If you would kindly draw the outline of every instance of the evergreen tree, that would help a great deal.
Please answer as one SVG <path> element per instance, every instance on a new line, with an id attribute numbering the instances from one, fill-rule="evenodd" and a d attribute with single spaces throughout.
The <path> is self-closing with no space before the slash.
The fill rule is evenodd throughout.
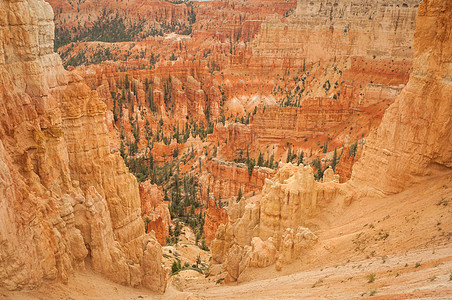
<path id="1" fill-rule="evenodd" d="M 304 153 L 302 150 L 301 152 L 298 159 L 298 165 L 303 164 L 304 154 Z"/>
<path id="2" fill-rule="evenodd" d="M 263 166 L 264 164 L 264 160 L 263 155 L 264 154 L 260 153 L 258 159 L 257 165 L 259 166 Z"/>
<path id="3" fill-rule="evenodd" d="M 272 154 L 268 163 L 268 167 L 271 168 L 273 168 L 274 160 L 274 154 Z"/>
<path id="4" fill-rule="evenodd" d="M 125 147 L 123 142 L 121 139 L 120 150 L 120 154 L 123 158 L 124 160 L 125 156 Z"/>
<path id="5" fill-rule="evenodd" d="M 125 77 L 124 85 L 127 90 L 130 88 L 130 84 L 128 74 L 126 74 Z"/>
<path id="6" fill-rule="evenodd" d="M 333 158 L 331 164 L 331 168 L 332 166 L 333 171 L 335 171 L 337 163 L 337 150 L 336 148 L 334 149 Z"/>
<path id="7" fill-rule="evenodd" d="M 292 156 L 291 151 L 291 149 L 290 146 L 288 150 L 286 162 L 289 163 L 291 160 Z"/>

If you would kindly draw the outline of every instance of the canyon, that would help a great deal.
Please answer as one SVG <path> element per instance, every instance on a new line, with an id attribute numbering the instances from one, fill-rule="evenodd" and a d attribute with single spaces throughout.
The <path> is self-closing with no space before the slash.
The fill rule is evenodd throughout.
<path id="1" fill-rule="evenodd" d="M 451 3 L 443 0 L 339 1 L 314 0 L 282 1 L 229 0 L 219 1 L 80 1 L 4 0 L 0 6 L 0 298 L 181 298 L 262 298 L 323 297 L 444 298 L 450 297 L 452 169 Z"/>
<path id="2" fill-rule="evenodd" d="M 140 201 L 137 181 L 128 171 L 120 155 L 110 153 L 105 118 L 106 106 L 76 73 L 67 73 L 63 68 L 59 56 L 53 52 L 53 18 L 51 6 L 42 1 L 2 1 L 2 18 L 1 74 L 2 80 L 1 123 L 1 208 L 1 285 L 11 290 L 37 287 L 46 281 L 57 280 L 67 282 L 74 270 L 83 269 L 88 265 L 108 278 L 119 283 L 135 286 L 142 285 L 156 291 L 164 291 L 166 286 L 166 272 L 160 265 L 161 248 L 152 234 L 145 234 L 143 223 L 140 216 Z"/>

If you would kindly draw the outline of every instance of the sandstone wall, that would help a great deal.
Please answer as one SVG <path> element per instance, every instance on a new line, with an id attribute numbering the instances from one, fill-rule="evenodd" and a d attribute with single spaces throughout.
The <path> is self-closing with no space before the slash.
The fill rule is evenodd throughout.
<path id="1" fill-rule="evenodd" d="M 349 145 L 345 146 L 341 152 L 340 160 L 336 167 L 335 173 L 337 173 L 338 174 L 340 179 L 340 183 L 343 183 L 347 181 L 351 178 L 354 164 L 360 159 L 362 152 L 362 148 L 363 148 L 359 143 L 358 145 L 355 156 L 349 154 L 350 149 Z"/>
<path id="2" fill-rule="evenodd" d="M 0 165 L 2 169 L 0 177 L 0 212 L 1 217 L 0 236 L 0 285 L 10 289 L 33 288 L 39 286 L 43 281 L 56 280 L 67 281 L 73 269 L 84 268 L 86 262 L 96 271 L 119 283 L 135 286 L 142 285 L 157 291 L 165 291 L 166 272 L 161 268 L 161 247 L 152 235 L 146 235 L 140 215 L 140 201 L 137 182 L 128 171 L 119 155 L 110 153 L 105 116 L 105 104 L 83 83 L 78 75 L 67 73 L 62 67 L 60 57 L 53 52 L 54 25 L 51 6 L 41 0 L 24 0 L 20 1 L 1 1 L 0 6 L 0 121 Z"/>
<path id="3" fill-rule="evenodd" d="M 305 139 L 320 136 L 337 126 L 344 123 L 351 114 L 351 112 L 346 105 L 344 105 L 338 101 L 330 98 L 306 99 L 302 108 L 283 107 L 271 107 L 265 110 L 265 112 L 256 114 L 253 119 L 251 126 L 253 138 L 253 142 L 260 144 L 272 144 L 279 143 L 281 140 L 290 142 L 301 141 Z"/>
<path id="4" fill-rule="evenodd" d="M 319 183 L 314 180 L 312 167 L 295 166 L 291 164 L 282 164 L 273 179 L 266 179 L 261 195 L 242 200 L 236 204 L 235 198 L 229 202 L 227 209 L 229 221 L 226 225 L 220 225 L 211 246 L 213 263 L 222 264 L 228 273 L 227 280 L 232 281 L 240 280 L 240 275 L 249 267 L 265 267 L 276 263 L 277 269 L 299 257 L 309 246 L 316 242 L 317 238 L 306 226 L 315 214 L 322 208 L 327 206 L 334 197 L 338 197 L 341 193 L 336 183 Z"/>
<path id="5" fill-rule="evenodd" d="M 224 201 L 230 198 L 238 195 L 238 191 L 241 190 L 243 194 L 258 191 L 264 186 L 265 179 L 270 178 L 276 173 L 273 169 L 259 167 L 255 167 L 250 177 L 248 169 L 245 164 L 239 164 L 232 162 L 228 162 L 214 158 L 207 163 L 207 171 L 199 178 L 202 185 L 202 193 L 206 195 L 208 187 L 211 194 L 218 199 L 220 198 Z"/>
<path id="6" fill-rule="evenodd" d="M 354 186 L 367 186 L 384 193 L 398 192 L 408 185 L 414 183 L 420 177 L 438 172 L 449 172 L 452 165 L 452 122 L 450 117 L 452 113 L 452 72 L 450 67 L 452 59 L 451 27 L 450 20 L 452 16 L 452 3 L 448 1 L 431 0 L 424 2 L 420 5 L 414 44 L 415 57 L 413 65 L 414 69 L 407 85 L 395 102 L 386 111 L 380 126 L 368 139 L 362 157 L 354 167 L 351 181 Z"/>
<path id="7" fill-rule="evenodd" d="M 250 177 L 247 165 L 241 163 L 227 162 L 214 158 L 207 163 L 206 170 L 200 177 L 200 181 L 202 188 L 202 194 L 205 195 L 209 202 L 205 221 L 204 232 L 208 245 L 214 238 L 219 225 L 228 222 L 228 215 L 225 210 L 218 206 L 220 201 L 224 203 L 228 202 L 231 197 L 236 199 L 240 189 L 243 195 L 259 192 L 264 185 L 265 179 L 270 178 L 277 172 L 272 169 L 260 167 L 255 167 Z"/>
<path id="8" fill-rule="evenodd" d="M 166 239 L 169 234 L 169 229 L 171 222 L 171 216 L 168 207 L 168 203 L 164 201 L 164 196 L 161 188 L 156 185 L 152 185 L 149 181 L 139 183 L 139 188 L 141 204 L 141 214 L 142 218 L 145 222 L 149 222 L 147 226 L 147 232 L 154 231 L 158 241 L 163 247 L 166 243 Z"/>
<path id="9" fill-rule="evenodd" d="M 213 197 L 209 197 L 208 201 L 208 206 L 205 217 L 204 226 L 204 235 L 208 246 L 215 239 L 215 235 L 218 228 L 221 224 L 226 224 L 228 221 L 228 216 L 226 210 L 219 206 Z"/>
<path id="10" fill-rule="evenodd" d="M 418 0 L 400 1 L 378 1 L 374 0 L 362 1 L 347 0 L 349 1 L 298 0 L 296 12 L 282 22 L 279 15 L 271 15 L 262 25 L 257 39 L 253 45 L 253 55 L 261 68 L 288 67 L 302 67 L 304 63 L 309 64 L 327 58 L 345 56 L 365 56 L 392 57 L 396 59 L 409 58 L 412 54 L 412 37 L 415 29 Z M 253 60 L 249 63 L 254 64 Z"/>

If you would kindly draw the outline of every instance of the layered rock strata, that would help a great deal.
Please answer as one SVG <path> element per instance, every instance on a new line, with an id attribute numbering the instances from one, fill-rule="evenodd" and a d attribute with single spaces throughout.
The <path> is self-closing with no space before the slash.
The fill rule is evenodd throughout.
<path id="1" fill-rule="evenodd" d="M 266 179 L 271 178 L 276 172 L 275 170 L 263 167 L 254 167 L 250 174 L 248 167 L 244 164 L 224 161 L 220 159 L 213 158 L 212 160 L 207 163 L 207 172 L 204 172 L 200 179 L 202 185 L 203 193 L 206 194 L 208 190 L 213 196 L 216 199 L 224 201 L 229 199 L 231 197 L 238 195 L 239 189 L 244 194 L 261 190 L 264 185 Z"/>
<path id="2" fill-rule="evenodd" d="M 348 204 L 352 200 L 365 194 L 371 199 L 378 199 L 381 195 L 399 192 L 427 175 L 450 176 L 452 172 L 452 122 L 450 117 L 452 113 L 452 86 L 450 65 L 452 60 L 451 31 L 452 3 L 448 1 L 426 0 L 419 7 L 419 16 L 415 37 L 415 49 L 414 70 L 407 85 L 397 99 L 386 112 L 381 124 L 364 145 L 362 157 L 355 165 L 350 181 L 344 185 L 336 184 L 337 180 L 329 170 L 325 183 L 314 182 L 312 169 L 287 165 L 282 166 L 272 181 L 267 180 L 263 190 L 261 199 L 252 198 L 228 205 L 230 223 L 220 226 L 211 247 L 213 262 L 222 263 L 227 273 L 228 280 L 239 280 L 246 268 L 252 266 L 266 266 L 276 262 L 277 269 L 299 252 L 295 236 L 303 236 L 303 245 L 308 245 L 317 239 L 314 234 L 302 228 L 314 211 L 320 216 L 332 202 Z M 260 264 L 251 263 L 253 256 Z M 252 254 L 258 252 L 263 254 Z"/>
<path id="3" fill-rule="evenodd" d="M 354 186 L 366 186 L 383 193 L 392 193 L 401 191 L 408 185 L 416 182 L 419 178 L 439 172 L 449 172 L 452 165 L 452 72 L 451 67 L 452 55 L 451 29 L 452 5 L 450 1 L 431 1 L 425 1 L 420 5 L 415 36 L 413 71 L 407 84 L 398 98 L 386 111 L 379 128 L 370 135 L 369 140 L 365 147 L 362 157 L 354 167 L 351 181 Z"/>
<path id="4" fill-rule="evenodd" d="M 162 189 L 156 185 L 150 183 L 150 181 L 139 183 L 139 188 L 141 204 L 141 213 L 143 221 L 147 224 L 146 231 L 149 232 L 154 231 L 156 237 L 159 243 L 163 246 L 166 244 L 166 239 L 169 234 L 169 230 L 171 222 L 171 216 L 168 207 L 169 203 L 164 201 L 164 195 Z"/>
<path id="5" fill-rule="evenodd" d="M 54 27 L 52 8 L 42 0 L 24 0 L 20 1 L 1 1 L 0 6 L 0 28 L 2 40 L 0 46 L 0 167 L 0 216 L 0 285 L 10 289 L 35 288 L 45 281 L 61 280 L 66 282 L 74 270 L 90 265 L 94 270 L 119 283 L 134 286 L 142 285 L 157 291 L 164 291 L 166 286 L 166 274 L 161 265 L 161 248 L 153 235 L 145 234 L 143 221 L 140 216 L 140 201 L 137 182 L 127 169 L 118 153 L 110 154 L 105 117 L 106 105 L 81 80 L 80 76 L 64 71 L 59 56 L 53 52 Z"/>
<path id="6" fill-rule="evenodd" d="M 211 246 L 213 263 L 222 264 L 227 271 L 227 280 L 232 281 L 239 280 L 241 274 L 249 267 L 265 267 L 276 263 L 277 269 L 299 257 L 301 253 L 314 244 L 318 238 L 306 227 L 311 217 L 323 207 L 327 206 L 330 201 L 340 193 L 336 183 L 319 183 L 314 180 L 312 167 L 296 166 L 289 164 L 282 164 L 272 180 L 266 179 L 261 195 L 237 202 L 233 199 L 229 203 L 227 209 L 230 222 L 220 225 Z"/>
<path id="7" fill-rule="evenodd" d="M 266 22 L 262 23 L 258 37 L 253 45 L 253 59 L 250 63 L 257 61 L 256 66 L 262 68 L 301 67 L 305 64 L 310 64 L 326 58 L 346 56 L 366 56 L 391 57 L 395 59 L 408 58 L 412 56 L 412 35 L 415 29 L 418 0 L 402 1 L 354 1 L 298 0 L 295 13 L 282 21 L 281 17 L 277 15 L 272 15 L 268 17 Z"/>

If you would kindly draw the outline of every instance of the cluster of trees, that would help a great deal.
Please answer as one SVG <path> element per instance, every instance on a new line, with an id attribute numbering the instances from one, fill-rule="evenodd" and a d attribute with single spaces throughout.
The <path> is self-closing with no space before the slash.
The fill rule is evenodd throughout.
<path id="1" fill-rule="evenodd" d="M 198 255 L 194 265 L 193 263 L 192 267 L 188 262 L 185 262 L 182 266 L 180 259 L 176 258 L 173 262 L 171 269 L 171 273 L 172 275 L 176 274 L 180 271 L 189 269 L 197 271 L 202 274 L 206 273 L 208 270 L 205 266 L 201 261 L 200 255 Z"/>
<path id="2" fill-rule="evenodd" d="M 304 156 L 305 155 L 304 151 L 300 151 L 298 154 L 293 151 L 291 147 L 289 147 L 287 155 L 286 160 L 287 163 L 291 162 L 292 163 L 297 163 L 298 165 L 303 164 Z"/>
<path id="3" fill-rule="evenodd" d="M 254 167 L 257 166 L 271 168 L 277 168 L 278 164 L 274 162 L 274 154 L 271 155 L 268 159 L 264 159 L 264 154 L 260 152 L 257 161 L 253 158 L 250 157 L 248 148 L 247 147 L 246 156 L 247 157 L 243 157 L 243 152 L 241 149 L 239 152 L 238 158 L 234 159 L 234 162 L 239 163 L 243 163 L 247 165 L 249 177 L 251 178 Z"/>
<path id="4" fill-rule="evenodd" d="M 315 180 L 319 181 L 323 179 L 323 177 L 325 170 L 329 167 L 322 168 L 320 159 L 318 157 L 314 159 L 311 164 L 315 169 L 317 171 L 314 175 Z M 337 151 L 336 147 L 333 153 L 333 157 L 330 165 L 335 172 L 337 164 L 339 163 L 340 157 L 342 154 L 338 157 Z"/>
<path id="5" fill-rule="evenodd" d="M 165 200 L 170 201 L 170 205 L 169 208 L 172 219 L 190 226 L 195 234 L 195 243 L 205 250 L 207 250 L 205 239 L 203 236 L 205 216 L 203 212 L 203 207 L 200 196 L 201 194 L 200 189 L 201 187 L 198 179 L 195 175 L 187 174 L 181 178 L 178 172 L 171 177 L 164 190 L 165 196 Z M 177 242 L 177 238 L 168 240 L 171 243 Z"/>
<path id="6" fill-rule="evenodd" d="M 351 156 L 355 157 L 357 150 L 358 145 L 358 141 L 355 142 L 355 143 L 350 146 L 349 151 L 349 157 Z"/>
<path id="7" fill-rule="evenodd" d="M 137 21 L 132 22 L 128 19 L 121 16 L 115 11 L 111 9 L 104 9 L 99 17 L 94 22 L 92 26 L 88 28 L 84 25 L 73 26 L 72 28 L 61 28 L 58 26 L 55 27 L 55 43 L 54 45 L 55 51 L 61 47 L 72 42 L 87 41 L 99 41 L 111 43 L 122 42 L 138 41 L 150 36 L 163 36 L 165 33 L 174 32 L 187 35 L 192 33 L 192 26 L 196 21 L 196 16 L 192 5 L 188 12 L 188 23 L 184 22 L 176 22 L 169 20 L 162 20 L 159 23 L 159 28 L 147 25 L 148 29 L 144 30 L 146 19 L 140 17 Z"/>
<path id="8" fill-rule="evenodd" d="M 124 42 L 136 40 L 142 36 L 140 34 L 143 29 L 144 20 L 139 19 L 137 23 L 127 23 L 116 11 L 116 13 L 111 10 L 104 9 L 102 13 L 97 20 L 93 23 L 92 27 L 88 28 L 80 25 L 69 29 L 60 29 L 59 27 L 55 27 L 55 42 L 54 47 L 56 49 L 72 42 L 85 41 L 100 41 L 113 43 L 116 42 Z"/>

